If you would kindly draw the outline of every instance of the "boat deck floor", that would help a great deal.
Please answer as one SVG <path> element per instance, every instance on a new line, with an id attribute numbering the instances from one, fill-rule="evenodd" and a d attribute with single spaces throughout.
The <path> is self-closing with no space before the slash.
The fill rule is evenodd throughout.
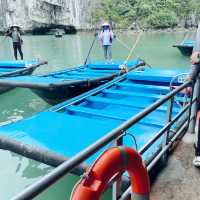
<path id="1" fill-rule="evenodd" d="M 0 135 L 4 135 L 9 136 L 14 139 L 21 142 L 46 149 L 68 157 L 71 157 L 96 141 L 110 131 L 140 112 L 146 107 L 157 100 L 163 95 L 170 91 L 168 86 L 168 88 L 164 86 L 143 85 L 143 87 L 139 84 L 135 84 L 131 77 L 127 76 L 123 81 L 118 81 L 110 87 L 107 87 L 94 95 L 90 95 L 83 100 L 80 100 L 76 103 L 71 104 L 57 110 L 52 109 L 38 114 L 30 118 L 5 126 L 0 127 Z M 145 144 L 163 127 L 166 121 L 167 103 L 166 103 L 144 118 L 138 123 L 131 127 L 127 132 L 127 136 L 124 139 L 124 143 L 129 146 L 140 149 Z M 152 153 L 157 151 L 162 141 L 158 141 L 157 144 L 152 145 L 152 148 L 144 155 L 144 159 L 151 157 Z M 175 104 L 173 112 L 174 117 L 181 109 Z M 95 154 L 87 163 L 91 163 L 96 158 Z M 132 137 L 137 139 L 137 144 L 133 141 Z M 177 97 L 177 99 L 182 99 L 181 97 Z"/>
<path id="2" fill-rule="evenodd" d="M 194 200 L 200 200 L 200 192 L 199 188 L 200 184 L 200 169 L 194 167 L 192 163 L 194 156 L 194 150 L 193 146 L 194 142 L 194 135 L 186 134 L 175 150 L 169 158 L 167 166 L 161 171 L 152 186 L 151 193 L 151 199 L 156 200 L 185 200 L 193 199 Z"/>
<path id="3" fill-rule="evenodd" d="M 169 92 L 169 88 L 161 85 L 151 85 L 154 76 L 150 76 L 150 84 L 147 80 L 145 84 L 135 84 L 134 77 L 141 76 L 139 72 L 132 72 L 110 83 L 80 96 L 56 106 L 46 111 L 37 114 L 29 118 L 0 127 L 0 136 L 7 136 L 19 142 L 33 146 L 37 148 L 44 149 L 66 157 L 71 157 L 99 139 L 109 132 L 139 113 L 145 108 L 153 103 Z M 124 144 L 131 147 L 141 149 L 166 123 L 168 101 L 166 103 L 159 107 L 126 131 L 126 135 L 124 138 Z M 143 156 L 143 160 L 148 160 L 159 150 L 162 143 L 162 137 L 157 142 L 153 144 Z M 174 103 L 174 109 L 172 113 L 172 119 L 182 108 Z M 97 154 L 86 161 L 87 164 L 91 164 L 97 156 Z M 184 97 L 178 96 L 174 98 L 180 102 L 184 101 Z M 169 74 L 168 72 L 164 78 L 169 79 Z M 172 128 L 176 128 L 176 123 Z M 97 153 L 100 154 L 103 150 L 102 151 Z"/>

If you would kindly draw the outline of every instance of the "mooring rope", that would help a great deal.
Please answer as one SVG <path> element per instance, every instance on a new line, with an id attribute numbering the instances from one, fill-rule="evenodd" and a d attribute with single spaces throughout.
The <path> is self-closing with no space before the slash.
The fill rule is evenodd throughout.
<path id="1" fill-rule="evenodd" d="M 131 49 L 128 45 L 117 37 L 116 36 L 116 40 L 124 47 L 128 50 L 130 51 Z"/>
<path id="2" fill-rule="evenodd" d="M 117 37 L 116 36 L 116 40 L 125 48 L 130 51 L 131 49 L 126 43 Z M 140 60 L 143 61 L 146 65 L 147 66 L 151 68 L 153 68 L 151 67 L 153 66 L 148 63 L 137 54 L 136 53 L 132 53 Z"/>
<path id="3" fill-rule="evenodd" d="M 140 41 L 141 37 L 143 33 L 143 31 L 139 31 L 141 32 L 139 33 L 135 42 L 130 50 L 130 51 L 127 57 L 124 62 L 126 64 L 130 59 L 133 53 L 133 52 L 137 46 Z"/>

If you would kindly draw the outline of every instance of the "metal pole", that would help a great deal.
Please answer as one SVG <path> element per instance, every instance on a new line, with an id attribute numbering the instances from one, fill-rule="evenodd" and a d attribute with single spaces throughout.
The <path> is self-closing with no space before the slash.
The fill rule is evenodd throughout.
<path id="1" fill-rule="evenodd" d="M 194 87 L 194 91 L 193 100 L 195 100 L 195 101 L 192 106 L 191 111 L 191 118 L 189 127 L 188 132 L 192 134 L 196 134 L 195 133 L 196 117 L 198 109 L 199 100 L 200 90 L 200 79 L 198 74 L 198 76 Z"/>
<path id="2" fill-rule="evenodd" d="M 122 189 L 122 182 L 120 177 L 116 182 L 113 183 L 112 190 L 112 200 L 118 200 L 122 193 L 121 187 Z M 118 139 L 117 138 L 116 145 L 118 146 L 122 146 L 123 144 L 123 136 L 121 137 Z"/>
<path id="3" fill-rule="evenodd" d="M 193 96 L 194 98 L 194 91 L 195 81 L 194 83 L 193 81 L 192 85 L 191 89 L 192 88 L 190 100 L 189 105 L 188 118 L 188 122 L 187 129 L 189 130 L 190 123 L 191 117 L 191 115 L 193 103 L 195 103 Z"/>
<path id="4" fill-rule="evenodd" d="M 171 121 L 172 117 L 172 113 L 173 107 L 174 97 L 172 97 L 169 101 L 169 103 L 167 111 L 167 119 L 166 124 L 169 124 Z M 167 144 L 168 146 L 169 139 L 169 135 L 171 126 L 169 126 L 164 136 L 163 137 L 163 141 L 162 146 L 163 150 L 166 146 Z M 163 154 L 162 159 L 162 164 L 165 165 L 166 165 L 167 161 L 167 152 Z"/>
<path id="5" fill-rule="evenodd" d="M 88 61 L 90 55 L 94 45 L 97 37 L 98 35 L 99 34 L 95 32 L 94 38 L 88 53 L 86 58 L 84 62 L 84 65 L 86 65 Z"/>

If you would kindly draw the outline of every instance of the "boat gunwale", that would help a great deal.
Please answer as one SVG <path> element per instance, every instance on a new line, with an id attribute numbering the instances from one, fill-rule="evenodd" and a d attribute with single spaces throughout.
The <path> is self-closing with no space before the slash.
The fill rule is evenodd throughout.
<path id="1" fill-rule="evenodd" d="M 116 77 L 117 77 L 127 73 L 121 69 L 119 72 L 113 73 L 113 74 L 101 77 L 88 79 L 81 80 L 65 81 L 61 82 L 63 83 L 58 83 L 42 84 L 24 83 L 19 83 L 15 81 L 7 81 L 2 79 L 2 81 L 0 78 L 0 86 L 7 86 L 18 87 L 34 89 L 43 89 L 52 91 L 53 90 L 61 87 L 65 87 L 74 86 L 82 84 L 88 86 L 93 83 L 109 80 L 111 80 Z M 138 63 L 133 66 L 130 69 L 129 67 L 129 71 L 131 71 L 137 68 L 145 65 L 146 64 L 142 61 L 138 60 Z M 73 71 L 74 70 L 81 67 L 74 67 Z M 44 77 L 47 77 L 47 75 L 44 75 Z M 38 76 L 41 77 L 43 76 Z M 0 77 L 1 79 L 1 75 Z M 52 73 L 51 74 L 52 76 Z"/>

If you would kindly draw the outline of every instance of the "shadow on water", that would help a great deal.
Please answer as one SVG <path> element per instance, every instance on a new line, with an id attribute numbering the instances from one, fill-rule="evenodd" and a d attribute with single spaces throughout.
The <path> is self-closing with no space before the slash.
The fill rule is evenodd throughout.
<path id="1" fill-rule="evenodd" d="M 83 63 L 93 38 L 93 34 L 85 33 L 74 35 L 66 35 L 61 38 L 56 38 L 53 36 L 23 36 L 24 43 L 23 48 L 26 59 L 38 58 L 49 61 L 48 65 L 42 67 L 36 71 L 36 74 L 42 74 L 57 70 L 64 69 L 70 66 L 78 65 Z M 26 187 L 42 177 L 49 172 L 53 168 L 6 151 L 0 151 L 0 199 L 4 200 L 8 200 Z M 173 48 L 172 45 L 183 38 L 184 33 L 145 33 L 142 37 L 134 53 L 135 55 L 131 58 L 137 58 L 138 56 L 146 60 L 150 65 L 162 68 L 182 68 L 186 69 L 190 67 L 189 58 L 182 56 L 177 49 Z M 18 120 L 32 115 L 35 113 L 48 108 L 47 104 L 28 89 L 16 89 L 0 95 L 0 107 L 1 113 L 0 118 L 0 122 L 4 122 L 10 120 Z M 77 182 L 78 178 L 72 175 L 68 175 L 36 199 L 39 200 L 54 200 L 56 199 L 63 200 L 69 199 L 69 195 L 75 182 Z M 11 42 L 8 38 L 3 41 L 4 37 L 0 37 L 0 42 L 2 41 L 0 48 L 0 59 L 13 59 Z M 118 59 L 125 60 L 129 52 L 129 51 L 116 41 L 113 43 L 113 59 Z M 131 33 L 117 33 L 117 37 L 124 41 L 130 48 L 136 39 L 137 34 Z M 99 43 L 97 41 L 91 55 L 91 61 L 103 58 L 103 53 Z M 111 199 L 111 193 L 109 190 L 104 199 L 105 200 Z"/>

